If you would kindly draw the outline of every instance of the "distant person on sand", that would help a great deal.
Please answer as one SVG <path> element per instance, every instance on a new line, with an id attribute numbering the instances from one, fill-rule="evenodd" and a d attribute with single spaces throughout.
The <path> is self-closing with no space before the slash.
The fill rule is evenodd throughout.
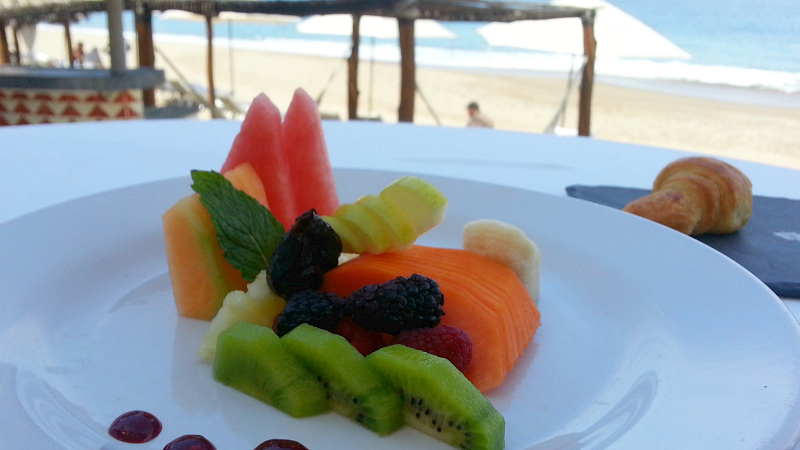
<path id="1" fill-rule="evenodd" d="M 73 51 L 73 58 L 74 62 L 73 65 L 79 67 L 83 65 L 84 59 L 84 52 L 83 43 L 79 42 L 76 47 Z"/>
<path id="2" fill-rule="evenodd" d="M 469 118 L 467 125 L 469 127 L 478 127 L 493 128 L 494 124 L 491 120 L 481 113 L 479 106 L 476 102 L 471 102 L 467 107 Z"/>

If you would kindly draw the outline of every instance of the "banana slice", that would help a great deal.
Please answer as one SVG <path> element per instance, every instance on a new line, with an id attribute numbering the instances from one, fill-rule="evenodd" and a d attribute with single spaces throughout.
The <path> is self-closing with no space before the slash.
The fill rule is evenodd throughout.
<path id="1" fill-rule="evenodd" d="M 463 248 L 481 255 L 511 267 L 516 273 L 525 286 L 534 302 L 538 303 L 539 297 L 540 271 L 540 251 L 534 242 L 528 238 L 522 230 L 505 222 L 491 219 L 481 219 L 469 222 L 463 228 Z"/>

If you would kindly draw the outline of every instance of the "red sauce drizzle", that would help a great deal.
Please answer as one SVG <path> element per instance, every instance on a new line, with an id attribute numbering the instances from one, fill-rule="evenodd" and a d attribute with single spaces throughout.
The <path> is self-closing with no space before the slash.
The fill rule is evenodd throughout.
<path id="1" fill-rule="evenodd" d="M 165 446 L 163 450 L 216 450 L 215 446 L 203 436 L 197 435 L 184 435 L 174 440 Z"/>
<path id="2" fill-rule="evenodd" d="M 285 439 L 271 439 L 260 444 L 255 450 L 308 450 L 306 447 L 296 441 Z"/>
<path id="3" fill-rule="evenodd" d="M 162 429 L 162 424 L 153 414 L 143 411 L 134 410 L 123 414 L 113 421 L 108 430 L 109 434 L 114 438 L 120 441 L 128 443 L 144 443 L 150 441 L 159 435 Z"/>

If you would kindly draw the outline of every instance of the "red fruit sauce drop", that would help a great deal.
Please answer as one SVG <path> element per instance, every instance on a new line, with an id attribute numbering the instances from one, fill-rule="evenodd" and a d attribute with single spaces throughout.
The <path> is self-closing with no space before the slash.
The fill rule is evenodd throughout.
<path id="1" fill-rule="evenodd" d="M 203 436 L 197 435 L 184 435 L 174 440 L 165 446 L 163 450 L 216 450 L 215 446 Z"/>
<path id="2" fill-rule="evenodd" d="M 253 450 L 308 450 L 305 446 L 295 441 L 286 439 L 272 439 L 262 443 Z"/>
<path id="3" fill-rule="evenodd" d="M 153 439 L 158 436 L 162 429 L 161 423 L 153 414 L 143 411 L 134 410 L 123 414 L 113 421 L 108 430 L 109 434 L 114 438 L 120 441 L 128 443 L 144 443 Z"/>

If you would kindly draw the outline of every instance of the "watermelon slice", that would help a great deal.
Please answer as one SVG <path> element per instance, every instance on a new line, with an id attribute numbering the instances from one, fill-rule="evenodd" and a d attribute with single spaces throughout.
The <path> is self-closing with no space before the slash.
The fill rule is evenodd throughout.
<path id="1" fill-rule="evenodd" d="M 268 97 L 262 93 L 253 100 L 245 116 L 239 133 L 236 137 L 226 160 L 221 169 L 222 174 L 248 161 L 252 165 L 262 182 L 272 214 L 288 229 L 294 222 L 297 215 L 285 160 L 282 142 L 283 137 L 280 111 Z"/>
<path id="2" fill-rule="evenodd" d="M 311 208 L 316 208 L 319 215 L 333 215 L 339 204 L 317 104 L 303 89 L 297 88 L 283 121 L 283 147 L 291 188 L 294 195 L 296 217 Z"/>

